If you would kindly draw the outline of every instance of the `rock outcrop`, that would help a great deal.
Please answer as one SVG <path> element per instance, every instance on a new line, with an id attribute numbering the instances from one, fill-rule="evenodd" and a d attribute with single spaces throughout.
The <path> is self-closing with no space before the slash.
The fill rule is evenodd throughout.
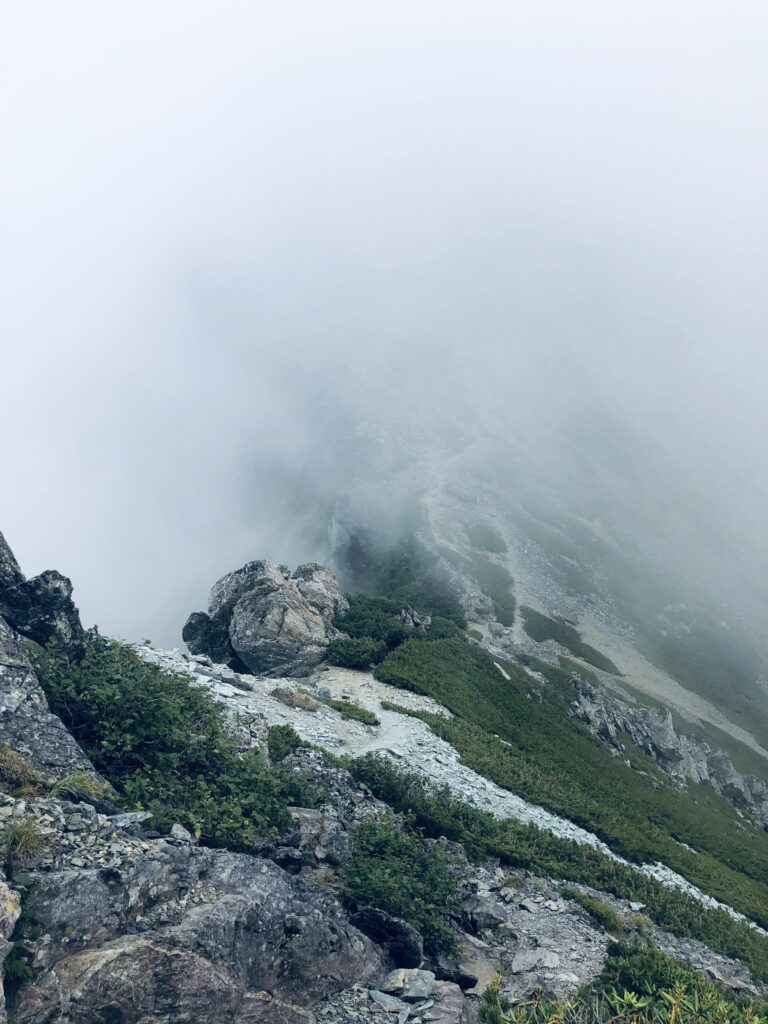
<path id="1" fill-rule="evenodd" d="M 712 749 L 706 742 L 679 733 L 675 730 L 671 712 L 666 708 L 633 707 L 585 682 L 576 674 L 569 678 L 578 696 L 571 706 L 574 716 L 587 724 L 594 733 L 606 742 L 619 754 L 625 753 L 619 734 L 627 734 L 637 747 L 656 761 L 666 773 L 682 782 L 706 783 L 745 814 L 764 825 L 768 825 L 768 785 L 756 776 L 739 773 L 724 752 Z"/>
<path id="2" fill-rule="evenodd" d="M 324 658 L 331 640 L 339 634 L 332 624 L 335 615 L 346 610 L 347 605 L 335 576 L 328 568 L 313 563 L 301 566 L 291 575 L 286 567 L 264 560 L 249 563 L 219 580 L 211 591 L 208 612 L 194 612 L 185 624 L 182 636 L 192 654 L 206 654 L 215 662 L 224 663 L 259 674 L 279 676 L 306 676 Z"/>
<path id="3" fill-rule="evenodd" d="M 58 640 L 69 654 L 77 656 L 81 653 L 84 634 L 78 611 L 72 599 L 73 586 L 70 580 L 55 570 L 47 570 L 41 574 L 28 580 L 23 575 L 13 554 L 1 533 L 0 536 L 0 615 L 17 633 L 43 646 L 53 639 Z"/>
<path id="4" fill-rule="evenodd" d="M 47 701 L 30 662 L 17 637 L 4 620 L 0 617 L 0 741 L 27 758 L 35 770 L 44 778 L 50 781 L 79 770 L 95 775 L 92 765 L 59 718 L 50 713 Z"/>
<path id="5" fill-rule="evenodd" d="M 25 1024 L 59 1021 L 69 1024 L 95 1024 L 102 1021 L 193 1020 L 200 1024 L 307 1021 L 307 1007 L 355 983 L 373 982 L 385 971 L 381 951 L 352 924 L 335 898 L 307 879 L 290 876 L 273 863 L 257 857 L 197 847 L 183 828 L 167 839 L 147 840 L 123 814 L 107 818 L 90 806 L 49 799 L 23 801 L 0 796 L 0 835 L 11 821 L 33 820 L 44 847 L 38 864 L 29 867 L 23 877 L 25 929 L 16 937 L 23 945 L 31 928 L 29 978 L 14 995 L 13 1020 Z M 10 894 L 5 932 L 9 932 L 18 916 L 18 898 Z"/>

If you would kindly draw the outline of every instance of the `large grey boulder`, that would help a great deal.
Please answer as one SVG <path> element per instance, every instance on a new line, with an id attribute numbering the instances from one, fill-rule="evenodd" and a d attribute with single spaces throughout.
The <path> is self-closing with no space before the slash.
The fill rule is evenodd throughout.
<path id="1" fill-rule="evenodd" d="M 383 960 L 377 948 L 349 922 L 339 903 L 316 885 L 290 876 L 270 862 L 240 854 L 157 841 L 142 855 L 132 857 L 116 869 L 74 869 L 39 874 L 27 902 L 28 912 L 39 924 L 46 941 L 38 944 L 33 977 L 19 992 L 13 1018 L 19 1024 L 102 1024 L 107 1021 L 135 1024 L 152 1020 L 194 1021 L 198 1024 L 298 1024 L 312 1018 L 306 1012 L 314 1003 L 353 984 L 369 982 L 383 973 Z"/>
<path id="2" fill-rule="evenodd" d="M 50 780 L 78 771 L 96 775 L 93 766 L 60 720 L 49 711 L 47 701 L 26 652 L 4 619 L 0 618 L 0 741 L 25 756 L 40 775 Z"/>
<path id="3" fill-rule="evenodd" d="M 305 676 L 324 658 L 331 640 L 339 634 L 332 625 L 335 616 L 348 608 L 335 576 L 328 568 L 314 563 L 301 566 L 291 575 L 288 569 L 273 562 L 262 560 L 248 563 L 240 569 L 223 577 L 212 588 L 208 612 L 195 612 L 189 618 L 181 635 L 192 654 L 207 654 L 213 661 L 229 663 L 257 674 L 281 676 Z"/>

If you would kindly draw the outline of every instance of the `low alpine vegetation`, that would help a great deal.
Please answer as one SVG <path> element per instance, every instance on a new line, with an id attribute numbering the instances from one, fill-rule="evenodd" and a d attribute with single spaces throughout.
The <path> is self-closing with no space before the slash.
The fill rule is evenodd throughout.
<path id="1" fill-rule="evenodd" d="M 401 818 L 391 813 L 378 820 L 362 822 L 353 835 L 353 857 L 344 869 L 343 878 L 346 902 L 355 910 L 374 907 L 406 920 L 421 933 L 427 953 L 434 955 L 456 953 L 456 938 L 449 919 L 458 913 L 459 907 L 456 881 L 450 869 L 451 859 L 437 843 L 428 841 Z"/>
<path id="2" fill-rule="evenodd" d="M 289 825 L 288 804 L 313 801 L 296 779 L 269 771 L 258 752 L 239 754 L 225 729 L 219 704 L 186 676 L 171 674 L 140 658 L 132 648 L 91 631 L 87 636 L 84 659 L 73 665 L 56 646 L 49 649 L 38 665 L 39 677 L 51 706 L 85 750 L 98 772 L 112 784 L 126 806 L 152 811 L 154 827 L 167 830 L 175 821 L 184 825 L 208 845 L 246 851 L 252 849 L 271 830 L 281 830 Z"/>

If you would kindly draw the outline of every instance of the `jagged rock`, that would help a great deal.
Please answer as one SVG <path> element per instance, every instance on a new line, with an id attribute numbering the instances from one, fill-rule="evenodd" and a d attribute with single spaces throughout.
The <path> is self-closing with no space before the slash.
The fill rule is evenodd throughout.
<path id="1" fill-rule="evenodd" d="M 20 991 L 15 1012 L 19 1024 L 65 1021 L 69 1024 L 92 1024 L 109 1019 L 131 1024 L 166 1016 L 209 1024 L 306 1020 L 306 1009 L 319 1000 L 354 983 L 374 980 L 382 971 L 381 955 L 370 941 L 349 923 L 338 902 L 318 887 L 288 875 L 272 863 L 240 854 L 157 841 L 115 869 L 75 869 L 39 874 L 29 899 L 29 913 L 39 922 L 47 941 L 38 948 L 34 976 Z"/>
<path id="2" fill-rule="evenodd" d="M 84 772 L 96 776 L 95 769 L 58 717 L 50 713 L 45 696 L 34 672 L 27 653 L 23 650 L 17 637 L 4 619 L 0 618 L 0 741 L 25 756 L 42 776 L 50 781 L 75 772 Z"/>
<path id="3" fill-rule="evenodd" d="M 25 578 L 13 553 L 6 541 L 1 531 L 0 534 L 0 592 L 23 583 Z"/>
<path id="4" fill-rule="evenodd" d="M 714 750 L 705 742 L 676 732 L 671 713 L 667 708 L 634 707 L 584 681 L 574 673 L 569 680 L 578 694 L 571 706 L 572 713 L 618 753 L 623 754 L 624 748 L 619 739 L 620 732 L 628 735 L 637 747 L 656 761 L 665 772 L 682 781 L 708 784 L 737 808 L 764 825 L 768 825 L 768 785 L 754 775 L 743 775 L 735 769 L 729 757 L 722 751 Z"/>
<path id="5" fill-rule="evenodd" d="M 8 544 L 0 532 L 0 614 L 14 631 L 42 646 L 56 638 L 71 656 L 80 657 L 83 650 L 84 632 L 77 609 L 72 599 L 72 582 L 55 570 L 48 570 L 29 580 L 25 578 Z"/>
<path id="6" fill-rule="evenodd" d="M 546 949 L 523 950 L 515 955 L 510 965 L 510 971 L 514 974 L 519 974 L 541 969 L 551 970 L 560 966 L 560 957 L 554 951 Z"/>
<path id="7" fill-rule="evenodd" d="M 334 574 L 327 568 L 314 563 L 301 566 L 291 576 L 286 568 L 265 560 L 249 563 L 219 580 L 212 589 L 207 613 L 197 611 L 189 617 L 182 635 L 192 654 L 208 654 L 215 662 L 232 662 L 233 658 L 253 673 L 286 676 L 306 676 L 324 657 L 331 639 L 339 635 L 332 625 L 333 616 L 346 610 L 347 605 Z"/>
<path id="8" fill-rule="evenodd" d="M 297 830 L 296 847 L 301 852 L 304 863 L 312 865 L 320 861 L 335 866 L 343 865 L 351 856 L 351 845 L 348 833 L 333 811 L 304 808 L 291 808 L 290 813 Z"/>
<path id="9" fill-rule="evenodd" d="M 493 898 L 475 896 L 464 902 L 464 910 L 472 928 L 479 932 L 486 930 L 493 931 L 509 921 L 509 912 L 503 905 Z"/>
<path id="10" fill-rule="evenodd" d="M 381 910 L 373 908 L 366 908 L 353 915 L 352 922 L 370 938 L 385 949 L 397 967 L 416 968 L 420 966 L 424 957 L 423 940 L 421 935 L 412 925 Z"/>

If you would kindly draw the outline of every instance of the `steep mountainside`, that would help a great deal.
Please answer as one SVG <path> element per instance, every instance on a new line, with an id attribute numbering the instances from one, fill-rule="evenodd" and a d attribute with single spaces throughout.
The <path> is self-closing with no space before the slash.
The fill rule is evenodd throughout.
<path id="1" fill-rule="evenodd" d="M 81 628 L 68 580 L 51 572 L 27 582 L 4 541 L 0 545 L 0 828 L 4 986 L 9 1021 L 33 1024 L 317 1022 L 405 1021 L 450 1024 L 557 1019 L 602 1020 L 627 1011 L 649 1022 L 677 999 L 690 1020 L 757 1021 L 768 989 L 768 841 L 765 784 L 664 710 L 634 704 L 619 646 L 600 646 L 552 607 L 519 606 L 510 573 L 512 532 L 476 508 L 449 521 L 438 502 L 425 503 L 396 543 L 336 522 L 332 536 L 337 563 L 368 592 L 344 597 L 332 571 L 313 562 L 292 571 L 267 561 L 251 562 L 215 583 L 207 611 L 193 613 L 183 631 L 192 654 L 121 644 Z"/>

